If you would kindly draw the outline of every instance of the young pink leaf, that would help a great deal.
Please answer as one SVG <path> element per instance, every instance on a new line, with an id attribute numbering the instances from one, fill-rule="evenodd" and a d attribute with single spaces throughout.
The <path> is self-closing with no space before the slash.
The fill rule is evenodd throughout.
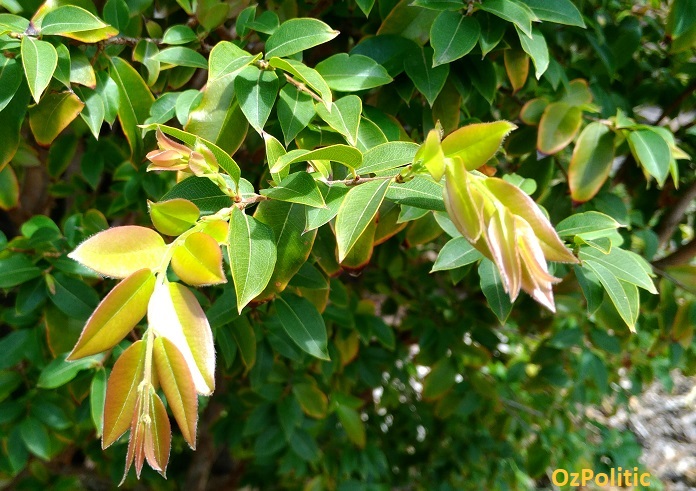
<path id="1" fill-rule="evenodd" d="M 445 207 L 456 228 L 472 243 L 478 242 L 483 230 L 483 221 L 484 201 L 479 191 L 469 183 L 469 176 L 460 158 L 455 158 L 447 163 L 445 171 L 446 179 L 443 191 Z"/>
<path id="2" fill-rule="evenodd" d="M 148 269 L 141 269 L 119 283 L 102 301 L 88 320 L 75 347 L 67 358 L 70 361 L 106 351 L 121 341 L 147 313 L 147 306 L 155 284 L 155 275 Z"/>
<path id="3" fill-rule="evenodd" d="M 166 477 L 166 470 L 168 463 L 171 446 L 171 428 L 166 409 L 162 401 L 153 390 L 150 394 L 149 415 L 149 422 L 146 426 L 145 432 L 144 449 L 146 459 L 149 465 Z"/>
<path id="4" fill-rule="evenodd" d="M 487 231 L 484 235 L 486 242 L 500 273 L 505 291 L 509 294 L 511 301 L 513 301 L 517 298 L 521 285 L 521 268 L 519 255 L 516 242 L 513 216 L 506 210 L 499 210 L 493 214 L 489 222 Z"/>
<path id="5" fill-rule="evenodd" d="M 179 350 L 185 359 L 192 376 L 197 392 L 203 395 L 210 395 L 214 389 L 215 356 L 212 332 L 207 319 L 195 296 L 184 286 L 178 283 L 158 283 L 152 296 L 148 308 L 148 322 L 157 335 L 169 339 Z"/>
<path id="6" fill-rule="evenodd" d="M 173 414 L 185 439 L 194 450 L 196 445 L 196 433 L 198 414 L 198 401 L 194 382 L 184 357 L 174 344 L 168 338 L 159 337 L 155 339 L 154 350 L 154 360 L 159 380 Z"/>
<path id="7" fill-rule="evenodd" d="M 222 253 L 217 241 L 209 235 L 197 231 L 188 236 L 183 244 L 177 245 L 174 250 L 171 264 L 174 271 L 180 279 L 193 286 L 199 286 L 219 284 L 227 282 L 222 266 Z"/>
<path id="8" fill-rule="evenodd" d="M 138 396 L 138 386 L 143 379 L 146 345 L 144 341 L 136 341 L 120 355 L 115 364 L 108 381 L 104 411 L 104 417 L 102 441 L 102 448 L 106 448 L 116 441 L 128 428 L 132 422 Z"/>
<path id="9" fill-rule="evenodd" d="M 123 226 L 109 229 L 99 233 L 82 242 L 69 256 L 73 259 L 103 275 L 118 278 L 124 278 L 144 268 L 155 269 L 159 266 L 166 250 L 164 241 L 158 233 L 151 229 L 139 226 Z"/>

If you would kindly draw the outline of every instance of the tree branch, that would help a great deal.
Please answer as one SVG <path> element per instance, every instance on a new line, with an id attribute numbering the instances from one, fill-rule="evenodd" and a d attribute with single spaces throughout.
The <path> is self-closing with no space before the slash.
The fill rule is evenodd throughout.
<path id="1" fill-rule="evenodd" d="M 676 228 L 683 218 L 691 205 L 696 198 L 696 182 L 694 180 L 673 206 L 669 208 L 661 220 L 657 231 L 660 247 L 664 246 L 669 240 Z"/>
<path id="2" fill-rule="evenodd" d="M 682 104 L 690 95 L 696 91 L 696 82 L 694 82 L 686 87 L 683 92 L 679 95 L 675 101 L 666 108 L 663 111 L 657 120 L 652 124 L 656 125 L 658 124 L 675 110 L 679 108 Z"/>
<path id="3" fill-rule="evenodd" d="M 693 258 L 696 256 L 696 239 L 692 239 L 691 241 L 683 245 L 669 255 L 654 262 L 653 265 L 659 269 L 663 269 L 670 266 L 674 266 L 688 263 Z"/>

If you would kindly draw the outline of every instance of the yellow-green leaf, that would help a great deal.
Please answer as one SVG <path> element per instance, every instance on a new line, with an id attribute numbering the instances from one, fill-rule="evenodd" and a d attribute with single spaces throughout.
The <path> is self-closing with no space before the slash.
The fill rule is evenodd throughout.
<path id="1" fill-rule="evenodd" d="M 124 226 L 108 229 L 93 236 L 83 242 L 72 252 L 68 256 L 73 259 L 103 275 L 118 278 L 125 278 L 143 268 L 154 269 L 159 267 L 166 251 L 166 247 L 163 239 L 158 233 L 148 228 L 137 226 Z"/>
<path id="2" fill-rule="evenodd" d="M 579 107 L 573 106 L 565 102 L 555 102 L 547 106 L 540 120 L 537 144 L 538 151 L 547 155 L 555 154 L 564 148 L 572 141 L 579 130 L 582 122 L 582 111 Z"/>
<path id="3" fill-rule="evenodd" d="M 197 206 L 190 201 L 182 198 L 177 198 L 169 200 L 155 203 L 148 201 L 152 223 L 161 233 L 172 236 L 176 236 L 181 234 L 193 226 L 200 216 L 200 212 Z"/>
<path id="4" fill-rule="evenodd" d="M 136 272 L 118 284 L 102 301 L 88 320 L 76 345 L 68 357 L 68 360 L 74 360 L 105 351 L 113 347 L 123 339 L 147 313 L 147 306 L 155 286 L 155 275 L 148 269 L 143 269 Z"/>
<path id="5" fill-rule="evenodd" d="M 598 122 L 592 122 L 581 133 L 576 143 L 568 171 L 568 179 L 572 200 L 579 202 L 585 202 L 595 196 L 609 175 L 614 157 L 614 135 L 606 125 Z"/>
<path id="6" fill-rule="evenodd" d="M 218 243 L 213 237 L 201 232 L 197 232 L 188 236 L 183 243 L 175 246 L 171 264 L 172 268 L 180 279 L 193 286 L 211 285 L 225 283 L 226 280 L 222 266 L 222 254 Z"/>
<path id="7" fill-rule="evenodd" d="M 84 107 L 84 103 L 72 92 L 62 92 L 60 93 L 51 93 L 42 98 L 38 104 L 29 108 L 29 121 L 32 132 L 38 144 L 44 146 L 50 145 L 53 141 L 80 113 Z"/>
<path id="8" fill-rule="evenodd" d="M 312 384 L 308 383 L 302 383 L 294 386 L 292 390 L 300 405 L 305 414 L 314 418 L 321 419 L 326 416 L 328 409 L 328 400 L 326 396 L 319 388 Z"/>
<path id="9" fill-rule="evenodd" d="M 116 362 L 108 380 L 104 410 L 104 423 L 102 439 L 102 448 L 106 448 L 116 441 L 131 425 L 138 397 L 138 387 L 143 378 L 145 361 L 146 343 L 138 340 L 122 353 Z"/>
<path id="10" fill-rule="evenodd" d="M 446 157 L 450 158 L 457 157 L 461 158 L 467 170 L 473 170 L 480 167 L 493 157 L 500 147 L 504 139 L 511 131 L 515 130 L 517 126 L 507 121 L 498 121 L 490 123 L 478 123 L 465 126 L 448 135 L 442 142 L 442 148 Z"/>
<path id="11" fill-rule="evenodd" d="M 148 307 L 148 319 L 150 326 L 157 335 L 169 339 L 179 350 L 185 359 L 192 376 L 197 392 L 203 395 L 210 395 L 214 389 L 215 356 L 212 332 L 207 319 L 195 296 L 184 286 L 178 283 L 165 283 L 157 283 Z"/>
<path id="12" fill-rule="evenodd" d="M 525 85 L 529 72 L 529 56 L 521 49 L 508 49 L 504 51 L 504 63 L 507 74 L 513 89 L 513 94 L 515 93 Z"/>
<path id="13" fill-rule="evenodd" d="M 57 66 L 58 60 L 57 50 L 49 42 L 37 40 L 29 36 L 23 36 L 21 43 L 21 56 L 25 74 L 33 98 L 38 103 L 43 93 L 50 81 Z"/>
<path id="14" fill-rule="evenodd" d="M 155 339 L 154 348 L 154 360 L 160 384 L 167 398 L 168 404 L 185 439 L 193 450 L 196 446 L 196 437 L 198 413 L 198 401 L 194 383 L 184 357 L 175 345 L 167 338 L 160 337 Z"/>
<path id="15" fill-rule="evenodd" d="M 166 477 L 166 470 L 168 463 L 171 446 L 171 428 L 166 409 L 162 401 L 155 391 L 150 391 L 150 423 L 146 425 L 145 431 L 144 450 L 145 456 L 149 465 Z"/>

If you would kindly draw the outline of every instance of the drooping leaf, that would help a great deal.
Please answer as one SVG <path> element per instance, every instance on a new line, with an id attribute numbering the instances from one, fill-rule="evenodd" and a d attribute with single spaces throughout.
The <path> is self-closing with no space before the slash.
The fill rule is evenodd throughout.
<path id="1" fill-rule="evenodd" d="M 134 415 L 138 394 L 138 388 L 143 378 L 145 366 L 146 344 L 143 340 L 134 343 L 122 353 L 115 363 L 108 380 L 104 410 L 104 422 L 102 438 L 102 449 L 106 448 L 116 441 L 129 428 Z"/>
<path id="2" fill-rule="evenodd" d="M 588 201 L 595 196 L 608 177 L 614 158 L 614 135 L 607 126 L 598 122 L 592 122 L 583 129 L 576 143 L 568 171 L 568 180 L 573 200 L 580 202 Z"/>
<path id="3" fill-rule="evenodd" d="M 579 257 L 584 264 L 591 263 L 595 263 L 599 264 L 619 279 L 628 283 L 633 284 L 650 292 L 657 295 L 657 291 L 649 275 L 649 267 L 640 256 L 630 251 L 627 251 L 618 247 L 613 247 L 609 253 L 605 254 L 594 248 L 588 247 L 582 247 L 580 251 Z"/>
<path id="4" fill-rule="evenodd" d="M 37 383 L 37 387 L 45 389 L 54 389 L 62 386 L 73 380 L 77 375 L 81 371 L 95 367 L 103 361 L 103 357 L 99 356 L 95 356 L 84 358 L 75 362 L 70 362 L 66 361 L 66 353 L 60 355 L 45 366 L 40 373 Z"/>
<path id="5" fill-rule="evenodd" d="M 215 387 L 215 356 L 212 332 L 207 319 L 196 298 L 189 289 L 178 283 L 170 283 L 165 282 L 157 284 L 148 306 L 148 321 L 150 326 L 158 336 L 164 337 L 170 340 L 182 354 L 191 373 L 197 392 L 203 395 L 210 395 Z"/>
<path id="6" fill-rule="evenodd" d="M 166 251 L 165 243 L 161 236 L 151 229 L 138 226 L 122 226 L 108 229 L 93 236 L 83 242 L 72 252 L 68 256 L 73 259 L 103 275 L 118 278 L 125 278 L 142 269 L 157 269 Z"/>
<path id="7" fill-rule="evenodd" d="M 669 173 L 671 154 L 668 144 L 658 133 L 649 129 L 640 129 L 635 131 L 630 132 L 627 139 L 632 153 L 636 159 L 649 175 L 653 176 L 662 187 Z"/>
<path id="8" fill-rule="evenodd" d="M 280 91 L 278 101 L 276 107 L 278 118 L 283 134 L 286 146 L 297 136 L 297 134 L 306 127 L 315 115 L 314 103 L 312 97 L 304 92 L 299 91 L 291 84 L 286 84 Z"/>
<path id="9" fill-rule="evenodd" d="M 458 12 L 445 10 L 440 13 L 433 23 L 430 32 L 430 42 L 434 52 L 433 60 L 435 66 L 445 64 L 458 59 L 466 55 L 475 47 L 480 35 L 480 24 L 476 18 L 469 16 L 465 16 Z"/>
<path id="10" fill-rule="evenodd" d="M 196 446 L 196 435 L 198 415 L 198 402 L 195 385 L 184 357 L 175 345 L 167 338 L 159 337 L 154 340 L 153 358 L 159 382 L 167 398 L 167 402 L 175 418 L 184 438 L 193 450 Z"/>
<path id="11" fill-rule="evenodd" d="M 0 170 L 4 168 L 14 157 L 19 147 L 21 136 L 21 129 L 27 109 L 27 105 L 30 100 L 31 95 L 26 83 L 21 83 L 17 91 L 7 105 L 0 113 L 0 117 L 3 122 L 3 129 L 0 133 Z"/>
<path id="12" fill-rule="evenodd" d="M 50 145 L 53 141 L 78 115 L 84 107 L 84 103 L 73 92 L 49 93 L 36 105 L 29 109 L 29 121 L 32 132 L 38 144 L 45 146 Z"/>
<path id="13" fill-rule="evenodd" d="M 485 296 L 491 309 L 499 320 L 501 324 L 505 323 L 512 309 L 512 304 L 509 296 L 506 292 L 495 264 L 491 261 L 484 259 L 479 265 L 478 269 L 481 285 L 481 289 Z"/>
<path id="14" fill-rule="evenodd" d="M 535 67 L 535 75 L 538 81 L 549 67 L 550 57 L 548 47 L 545 39 L 542 33 L 535 27 L 532 30 L 532 36 L 529 37 L 517 28 L 518 35 L 522 48 L 531 58 Z"/>
<path id="15" fill-rule="evenodd" d="M 0 172 L 0 209 L 7 210 L 14 208 L 18 205 L 20 193 L 18 180 L 12 167 L 7 164 Z"/>
<path id="16" fill-rule="evenodd" d="M 307 299 L 291 294 L 284 294 L 275 300 L 275 306 L 278 316 L 283 327 L 292 340 L 304 351 L 322 360 L 329 360 L 329 355 L 327 349 L 327 335 L 324 320 L 314 306 Z"/>
<path id="17" fill-rule="evenodd" d="M 276 262 L 277 249 L 273 232 L 270 227 L 254 218 L 235 208 L 232 212 L 230 219 L 228 251 L 229 255 L 229 261 L 237 298 L 237 308 L 240 313 L 245 306 L 265 289 L 272 276 Z"/>
<path id="18" fill-rule="evenodd" d="M 117 86 L 119 94 L 118 117 L 125 135 L 129 143 L 132 158 L 140 159 L 143 153 L 143 144 L 138 125 L 143 124 L 149 115 L 150 109 L 154 101 L 154 97 L 147 85 L 136 70 L 126 61 L 117 57 L 112 57 L 110 75 Z"/>
<path id="19" fill-rule="evenodd" d="M 175 246 L 171 261 L 172 268 L 179 278 L 188 284 L 194 286 L 205 286 L 225 283 L 226 279 L 222 266 L 222 254 L 217 241 L 209 235 L 201 232 L 196 232 L 187 236 L 184 242 Z"/>
<path id="20" fill-rule="evenodd" d="M 38 103 L 42 95 L 49 83 L 57 66 L 58 58 L 56 49 L 49 43 L 45 41 L 37 40 L 29 36 L 23 36 L 21 43 L 21 56 L 25 74 L 33 99 Z"/>
<path id="21" fill-rule="evenodd" d="M 372 181 L 358 185 L 349 191 L 339 209 L 336 219 L 336 235 L 338 246 L 338 259 L 341 263 L 350 250 L 375 216 L 385 197 L 391 181 L 390 179 Z"/>
<path id="22" fill-rule="evenodd" d="M 433 49 L 428 47 L 420 48 L 420 53 L 415 54 L 406 58 L 404 65 L 406 73 L 419 91 L 423 94 L 430 105 L 432 107 L 438 95 L 443 88 L 447 79 L 449 72 L 449 64 L 433 66 Z"/>
<path id="23" fill-rule="evenodd" d="M 87 322 L 77 343 L 68 357 L 68 360 L 74 360 L 105 351 L 113 347 L 123 339 L 147 313 L 147 306 L 154 289 L 155 277 L 149 269 L 142 269 L 132 274 L 117 285 L 102 301 Z"/>
<path id="24" fill-rule="evenodd" d="M 484 256 L 472 246 L 468 240 L 463 237 L 456 237 L 447 242 L 438 255 L 437 259 L 434 264 L 431 272 L 454 269 L 468 265 L 481 259 Z"/>
<path id="25" fill-rule="evenodd" d="M 90 412 L 96 431 L 97 437 L 101 437 L 103 430 L 103 418 L 106 395 L 107 379 L 107 372 L 103 369 L 99 369 L 95 374 L 90 385 Z"/>
<path id="26" fill-rule="evenodd" d="M 522 49 L 508 49 L 504 51 L 504 62 L 507 74 L 514 93 L 515 93 L 523 87 L 527 81 L 529 69 L 529 56 Z"/>
<path id="27" fill-rule="evenodd" d="M 337 36 L 339 32 L 332 29 L 326 24 L 318 19 L 308 18 L 298 18 L 285 21 L 276 29 L 266 42 L 266 59 L 273 57 L 286 57 L 324 43 L 329 41 Z"/>
<path id="28" fill-rule="evenodd" d="M 622 281 L 610 270 L 606 268 L 603 264 L 593 261 L 584 261 L 583 266 L 591 271 L 598 279 L 601 284 L 604 288 L 619 314 L 626 323 L 631 331 L 635 333 L 635 325 L 639 311 L 639 294 L 635 285 Z"/>
<path id="29" fill-rule="evenodd" d="M 528 37 L 532 37 L 532 22 L 538 19 L 531 9 L 524 4 L 520 3 L 516 0 L 484 0 L 479 8 L 514 24 Z"/>
<path id="30" fill-rule="evenodd" d="M 17 92 L 22 81 L 22 66 L 19 60 L 3 56 L 4 57 L 0 57 L 0 113 L 8 105 Z"/>
<path id="31" fill-rule="evenodd" d="M 544 0 L 520 0 L 529 7 L 540 20 L 584 28 L 585 24 L 581 14 L 577 7 L 569 0 L 555 0 L 552 2 L 547 2 Z"/>
<path id="32" fill-rule="evenodd" d="M 350 407 L 340 404 L 336 406 L 336 413 L 348 437 L 354 444 L 360 448 L 364 447 L 366 443 L 366 433 L 365 426 L 359 415 L 358 411 Z"/>

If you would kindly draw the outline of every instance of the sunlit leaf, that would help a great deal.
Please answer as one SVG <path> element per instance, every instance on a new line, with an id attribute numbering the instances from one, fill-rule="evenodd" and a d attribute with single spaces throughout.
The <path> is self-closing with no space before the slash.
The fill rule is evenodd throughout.
<path id="1" fill-rule="evenodd" d="M 201 232 L 196 232 L 187 236 L 184 242 L 174 247 L 171 263 L 172 268 L 180 279 L 192 286 L 202 286 L 218 284 L 226 282 L 225 274 L 222 268 L 222 254 L 217 241 L 211 236 Z"/>

